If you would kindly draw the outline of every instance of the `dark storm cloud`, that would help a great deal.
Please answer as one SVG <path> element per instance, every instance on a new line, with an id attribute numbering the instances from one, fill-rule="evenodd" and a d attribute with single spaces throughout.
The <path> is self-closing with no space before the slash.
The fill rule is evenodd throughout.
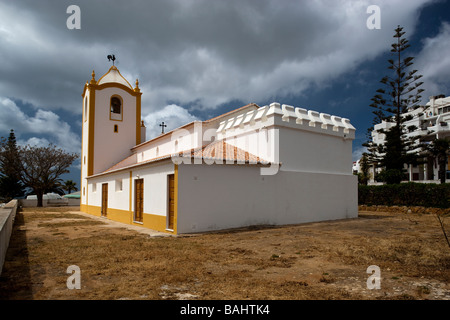
<path id="1" fill-rule="evenodd" d="M 38 107 L 53 109 L 62 108 L 80 114 L 81 89 L 95 68 L 97 80 L 110 67 L 105 55 L 112 53 L 117 55 L 117 64 L 123 75 L 133 84 L 138 77 L 143 94 L 143 111 L 147 113 L 167 105 L 169 101 L 177 101 L 181 104 L 196 101 L 197 108 L 214 108 L 218 105 L 234 99 L 251 102 L 263 101 L 275 95 L 300 94 L 312 85 L 325 84 L 364 60 L 372 58 L 384 50 L 392 35 L 393 27 L 399 24 L 415 25 L 415 14 L 426 0 L 384 2 L 380 5 L 383 11 L 382 30 L 375 31 L 366 29 L 366 7 L 372 3 L 368 1 L 285 1 L 257 0 L 202 1 L 198 0 L 118 1 L 30 1 L 0 2 L 0 96 L 21 99 Z M 81 30 L 66 29 L 67 7 L 72 4 L 78 5 L 81 10 Z"/>
<path id="2" fill-rule="evenodd" d="M 7 136 L 11 128 L 15 129 L 20 143 L 44 145 L 50 141 L 67 150 L 76 151 L 80 149 L 80 135 L 81 94 L 85 82 L 89 80 L 94 69 L 98 80 L 112 65 L 105 57 L 113 52 L 117 56 L 116 65 L 132 85 L 139 78 L 142 95 L 142 116 L 147 124 L 147 138 L 159 134 L 159 122 L 166 121 L 173 128 L 201 117 L 215 116 L 233 101 L 262 103 L 271 103 L 273 98 L 299 98 L 303 101 L 310 101 L 313 92 L 326 95 L 317 110 L 326 112 L 327 107 L 333 106 L 337 114 L 348 114 L 355 126 L 359 120 L 357 109 L 366 108 L 367 101 L 361 101 L 350 90 L 363 88 L 378 80 L 364 73 L 371 61 L 389 50 L 394 28 L 398 25 L 404 26 L 409 39 L 415 34 L 421 9 L 434 0 L 220 0 L 131 0 L 127 1 L 95 0 L 78 1 L 74 0 L 0 0 L 0 136 Z M 444 54 L 450 46 L 450 28 L 448 23 L 442 23 L 439 33 L 423 39 L 423 48 L 415 54 L 417 67 L 426 80 L 427 95 L 446 93 L 450 59 Z M 66 26 L 67 15 L 66 10 L 69 5 L 78 5 L 81 10 L 81 30 L 69 30 Z M 366 10 L 369 5 L 378 5 L 381 9 L 381 30 L 370 30 L 365 26 L 368 15 Z M 348 103 L 348 96 L 338 88 L 348 88 L 353 103 Z M 437 21 L 420 21 L 432 25 Z M 306 104 L 298 107 L 315 108 Z M 355 155 L 364 149 L 356 148 Z M 364 62 L 366 67 L 357 71 Z"/>

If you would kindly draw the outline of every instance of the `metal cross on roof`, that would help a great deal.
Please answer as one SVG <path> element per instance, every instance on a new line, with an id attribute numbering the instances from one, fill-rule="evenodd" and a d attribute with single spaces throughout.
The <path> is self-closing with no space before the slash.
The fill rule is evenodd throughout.
<path id="1" fill-rule="evenodd" d="M 158 125 L 161 127 L 162 127 L 162 133 L 161 131 L 162 135 L 164 132 L 164 128 L 168 126 L 163 122 L 162 123 Z"/>

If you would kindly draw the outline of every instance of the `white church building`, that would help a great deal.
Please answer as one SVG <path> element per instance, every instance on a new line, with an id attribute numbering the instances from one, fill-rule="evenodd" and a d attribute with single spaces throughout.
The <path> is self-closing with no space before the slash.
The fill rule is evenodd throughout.
<path id="1" fill-rule="evenodd" d="M 145 139 L 145 127 L 141 119 L 141 94 L 137 79 L 134 88 L 120 73 L 116 66 L 112 66 L 107 73 L 97 80 L 93 71 L 91 80 L 85 84 L 83 92 L 81 175 L 81 211 L 132 225 L 137 225 L 172 234 L 192 233 L 256 225 L 282 225 L 357 217 L 357 178 L 352 173 L 352 142 L 355 136 L 355 129 L 348 119 L 277 103 L 261 107 L 251 104 L 205 121 L 194 121 L 149 140 Z"/>

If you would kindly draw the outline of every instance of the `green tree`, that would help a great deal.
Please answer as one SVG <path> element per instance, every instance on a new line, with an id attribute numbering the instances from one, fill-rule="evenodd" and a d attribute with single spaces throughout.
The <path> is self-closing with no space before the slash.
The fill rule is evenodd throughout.
<path id="1" fill-rule="evenodd" d="M 407 138 L 406 134 L 418 128 L 406 127 L 405 122 L 413 118 L 404 114 L 409 111 L 418 108 L 421 97 L 421 93 L 425 90 L 418 88 L 424 83 L 419 81 L 422 76 L 417 74 L 417 70 L 409 70 L 413 63 L 413 57 L 404 57 L 404 51 L 410 47 L 408 40 L 403 37 L 405 33 L 402 27 L 398 26 L 395 30 L 394 36 L 395 40 L 391 50 L 392 58 L 388 60 L 389 65 L 387 69 L 391 70 L 391 74 L 382 78 L 380 82 L 385 86 L 377 90 L 370 105 L 375 116 L 373 124 L 377 124 L 383 121 L 389 122 L 393 125 L 385 129 L 378 130 L 379 133 L 385 134 L 385 144 L 380 144 L 374 143 L 371 135 L 374 127 L 368 129 L 368 141 L 363 145 L 367 147 L 369 154 L 369 161 L 383 168 L 385 173 L 387 183 L 400 183 L 404 170 L 404 164 L 416 164 L 419 160 L 418 152 L 421 145 L 419 142 L 420 136 L 411 137 Z"/>
<path id="2" fill-rule="evenodd" d="M 363 153 L 363 154 L 360 160 L 360 165 L 361 173 L 358 174 L 358 179 L 360 184 L 365 185 L 367 185 L 370 178 L 370 174 L 369 169 L 370 171 L 370 166 L 367 153 Z"/>
<path id="3" fill-rule="evenodd" d="M 42 208 L 43 202 L 43 195 L 48 192 L 54 190 L 60 186 L 62 181 L 60 178 L 61 175 L 69 172 L 68 168 L 70 167 L 74 160 L 78 158 L 78 154 L 70 154 L 61 149 L 57 148 L 51 143 L 48 147 L 38 147 L 26 146 L 20 149 L 20 166 L 21 178 L 24 184 L 32 189 L 37 196 L 38 202 L 37 206 Z"/>
<path id="4" fill-rule="evenodd" d="M 77 191 L 78 190 L 75 182 L 71 180 L 66 180 L 64 183 L 63 187 L 62 185 L 63 190 L 67 191 L 68 195 L 69 194 L 73 191 Z"/>
<path id="5" fill-rule="evenodd" d="M 438 177 L 441 183 L 445 183 L 446 179 L 447 164 L 448 156 L 450 152 L 450 140 L 442 138 L 436 139 L 427 147 L 428 152 L 437 160 L 439 168 L 438 173 Z"/>
<path id="6" fill-rule="evenodd" d="M 6 200 L 10 200 L 16 197 L 23 196 L 24 192 L 23 185 L 20 180 L 19 151 L 16 141 L 14 130 L 11 129 L 8 139 L 2 137 L 0 141 L 0 196 Z"/>

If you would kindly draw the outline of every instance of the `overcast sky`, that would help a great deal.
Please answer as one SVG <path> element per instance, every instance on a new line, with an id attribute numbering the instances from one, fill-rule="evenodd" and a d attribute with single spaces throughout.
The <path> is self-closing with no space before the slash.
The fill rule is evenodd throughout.
<path id="1" fill-rule="evenodd" d="M 252 102 L 262 106 L 274 101 L 349 118 L 358 131 L 353 150 L 355 160 L 361 154 L 367 128 L 371 126 L 373 117 L 369 105 L 381 78 L 387 73 L 387 61 L 395 27 L 402 25 L 411 46 L 407 54 L 415 57 L 414 66 L 424 77 L 424 97 L 440 94 L 450 95 L 450 4 L 445 1 L 419 0 L 356 1 L 352 0 L 182 0 L 120 1 L 0 0 L 0 136 L 6 137 L 13 128 L 20 144 L 46 145 L 52 142 L 68 151 L 80 153 L 81 135 L 82 89 L 94 68 L 97 80 L 109 69 L 108 54 L 116 54 L 116 66 L 132 85 L 138 77 L 142 93 L 142 116 L 146 123 L 148 139 L 158 134 L 161 120 L 171 129 L 196 119 L 205 120 Z M 370 15 L 366 12 L 369 5 L 378 5 L 381 11 L 381 29 L 368 29 L 366 23 Z M 71 14 L 65 13 L 69 5 L 78 5 L 81 12 L 80 29 L 68 29 L 66 23 Z M 79 163 L 72 168 L 73 179 L 79 182 Z"/>

